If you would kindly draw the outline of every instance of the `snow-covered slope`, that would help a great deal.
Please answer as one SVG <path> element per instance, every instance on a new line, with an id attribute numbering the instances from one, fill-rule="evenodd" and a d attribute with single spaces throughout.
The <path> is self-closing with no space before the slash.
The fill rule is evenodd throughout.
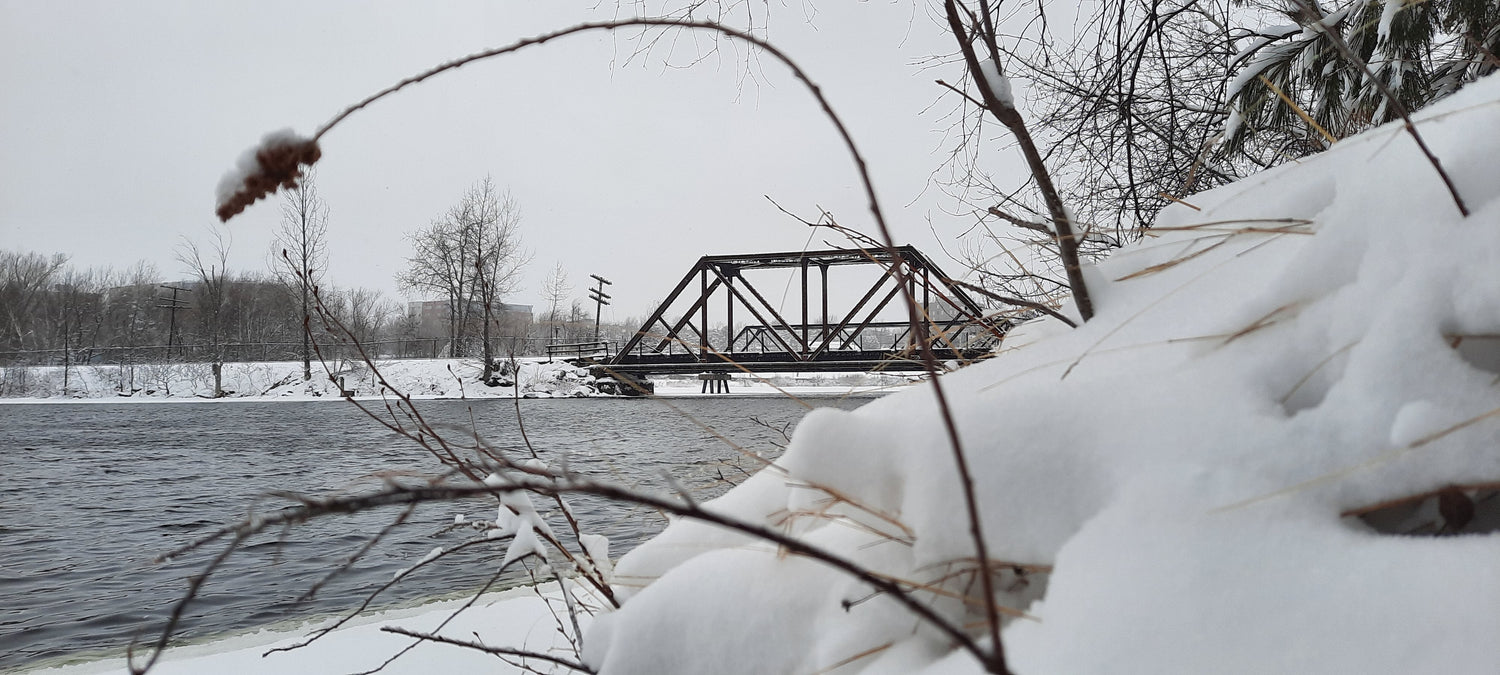
<path id="1" fill-rule="evenodd" d="M 1002 636 L 1016 673 L 1377 673 L 1494 672 L 1500 654 L 1500 535 L 1396 536 L 1378 533 L 1342 512 L 1449 486 L 1500 481 L 1500 338 L 1500 300 L 1500 79 L 1490 77 L 1418 116 L 1424 136 L 1450 172 L 1473 215 L 1463 220 L 1434 171 L 1399 127 L 1389 126 L 1338 143 L 1331 152 L 1189 199 L 1200 211 L 1176 205 L 1164 212 L 1151 236 L 1088 272 L 1099 315 L 1081 329 L 1054 333 L 942 379 L 973 470 L 989 552 L 1004 565 L 1001 600 L 1026 615 L 1009 621 Z M 599 618 L 586 638 L 587 658 L 608 673 L 980 672 L 978 663 L 895 603 L 832 568 L 699 523 L 681 521 L 619 562 L 619 578 L 642 588 L 615 614 Z M 780 527 L 880 573 L 928 586 L 915 594 L 982 637 L 973 550 L 954 461 L 929 387 L 923 385 L 852 411 L 817 410 L 802 423 L 782 461 L 711 504 L 719 512 Z"/>

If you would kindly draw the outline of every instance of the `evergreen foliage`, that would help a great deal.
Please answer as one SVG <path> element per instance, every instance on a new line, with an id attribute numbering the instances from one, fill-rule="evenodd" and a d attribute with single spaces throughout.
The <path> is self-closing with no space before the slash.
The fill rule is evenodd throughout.
<path id="1" fill-rule="evenodd" d="M 1292 23 L 1248 32 L 1251 39 L 1228 64 L 1232 78 L 1226 94 L 1232 113 L 1225 130 L 1223 151 L 1259 154 L 1273 162 L 1322 150 L 1328 143 L 1324 133 L 1313 128 L 1270 87 L 1275 86 L 1335 140 L 1398 118 L 1394 109 L 1357 65 L 1342 58 L 1331 44 L 1330 32 L 1340 36 L 1409 110 L 1424 107 L 1497 68 L 1495 53 L 1500 47 L 1500 4 L 1487 0 L 1354 0 L 1334 6 L 1292 4 L 1290 9 L 1266 13 Z"/>

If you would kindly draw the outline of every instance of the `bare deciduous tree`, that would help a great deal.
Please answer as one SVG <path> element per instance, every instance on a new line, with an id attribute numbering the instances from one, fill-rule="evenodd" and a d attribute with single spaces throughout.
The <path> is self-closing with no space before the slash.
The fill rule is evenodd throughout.
<path id="1" fill-rule="evenodd" d="M 403 288 L 415 293 L 443 295 L 449 306 L 450 352 L 455 356 L 467 355 L 466 339 L 476 321 L 480 324 L 484 365 L 481 379 L 488 380 L 495 365 L 492 341 L 492 329 L 500 299 L 518 289 L 521 271 L 531 256 L 521 248 L 519 207 L 509 193 L 500 194 L 490 177 L 486 177 L 469 189 L 455 206 L 428 227 L 410 236 L 414 250 L 407 269 L 397 277 Z"/>
<path id="2" fill-rule="evenodd" d="M 4 339 L 0 344 L 12 349 L 24 349 L 37 346 L 33 334 L 33 311 L 40 295 L 66 263 L 68 258 L 61 253 L 48 256 L 32 252 L 0 251 L 0 306 L 3 310 L 7 324 Z"/>
<path id="3" fill-rule="evenodd" d="M 49 315 L 54 344 L 61 344 L 63 363 L 63 396 L 70 394 L 70 373 L 77 354 L 87 361 L 88 356 L 79 352 L 93 346 L 97 337 L 102 319 L 103 274 L 97 274 L 92 270 L 78 270 L 69 268 L 61 271 L 50 291 Z"/>
<path id="4" fill-rule="evenodd" d="M 138 261 L 135 265 L 113 277 L 112 286 L 107 292 L 107 305 L 104 319 L 110 339 L 109 345 L 120 348 L 118 363 L 120 370 L 118 388 L 121 393 L 135 391 L 135 364 L 138 357 L 133 348 L 142 344 L 143 337 L 150 336 L 160 323 L 154 314 L 157 285 L 160 281 L 160 274 L 156 266 L 146 261 Z"/>
<path id="5" fill-rule="evenodd" d="M 399 311 L 399 307 L 377 290 L 360 287 L 338 289 L 324 299 L 345 326 L 352 337 L 363 343 L 371 343 L 382 333 Z"/>
<path id="6" fill-rule="evenodd" d="M 225 358 L 226 332 L 226 301 L 229 279 L 227 260 L 231 243 L 226 231 L 216 227 L 211 232 L 206 250 L 196 242 L 185 238 L 179 245 L 176 254 L 177 260 L 186 266 L 197 281 L 194 296 L 194 311 L 198 320 L 199 339 L 208 349 L 214 383 L 214 398 L 223 397 L 222 368 Z"/>
<path id="7" fill-rule="evenodd" d="M 542 297 L 548 304 L 548 337 L 549 341 L 556 337 L 560 309 L 574 289 L 569 281 L 568 274 L 559 260 L 543 282 Z"/>
<path id="8" fill-rule="evenodd" d="M 282 193 L 282 219 L 272 244 L 273 270 L 279 280 L 296 291 L 300 299 L 299 321 L 302 328 L 302 348 L 301 353 L 304 381 L 311 379 L 310 317 L 311 297 L 314 289 L 321 280 L 327 264 L 326 239 L 328 208 L 319 195 L 314 180 L 315 174 L 310 170 L 297 186 Z"/>

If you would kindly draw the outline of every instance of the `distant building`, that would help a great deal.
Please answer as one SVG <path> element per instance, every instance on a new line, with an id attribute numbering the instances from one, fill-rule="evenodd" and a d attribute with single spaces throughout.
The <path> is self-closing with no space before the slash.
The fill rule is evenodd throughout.
<path id="1" fill-rule="evenodd" d="M 419 339 L 448 338 L 452 312 L 447 300 L 430 300 L 408 302 L 408 313 L 415 326 L 415 337 Z M 532 305 L 499 303 L 492 311 L 493 325 L 492 332 L 496 337 L 525 336 L 532 321 Z M 476 337 L 481 331 L 480 323 L 484 317 L 483 304 L 471 303 L 470 314 L 474 319 L 473 330 L 467 332 Z"/>

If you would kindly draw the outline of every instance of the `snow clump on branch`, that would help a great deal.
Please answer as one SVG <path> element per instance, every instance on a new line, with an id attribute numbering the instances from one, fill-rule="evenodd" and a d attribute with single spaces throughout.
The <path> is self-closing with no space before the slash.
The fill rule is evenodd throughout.
<path id="1" fill-rule="evenodd" d="M 1000 70 L 995 61 L 991 59 L 985 59 L 980 65 L 981 72 L 991 91 L 999 102 L 1014 109 L 1015 104 L 1010 81 Z"/>
<path id="2" fill-rule="evenodd" d="M 221 178 L 216 190 L 216 213 L 221 221 L 226 222 L 255 202 L 279 189 L 295 187 L 298 179 L 302 177 L 302 165 L 311 166 L 321 158 L 321 150 L 315 138 L 302 138 L 289 128 L 267 134 L 258 145 L 243 152 L 232 169 Z"/>

